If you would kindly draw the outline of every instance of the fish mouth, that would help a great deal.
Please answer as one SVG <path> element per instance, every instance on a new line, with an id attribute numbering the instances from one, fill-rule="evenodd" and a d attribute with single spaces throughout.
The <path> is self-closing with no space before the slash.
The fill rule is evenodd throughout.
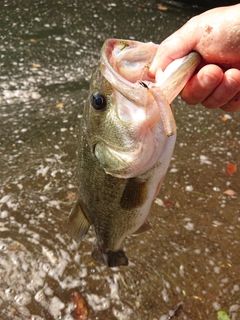
<path id="1" fill-rule="evenodd" d="M 100 247 L 101 246 L 95 246 L 92 252 L 92 256 L 95 261 L 98 261 L 104 264 L 109 267 L 126 266 L 128 265 L 128 260 L 123 250 L 122 249 L 115 251 L 107 249 L 107 250 Z"/>
<path id="2" fill-rule="evenodd" d="M 123 130 L 118 132 L 125 138 L 121 143 L 121 147 L 108 143 L 108 137 L 102 141 L 97 142 L 94 148 L 94 153 L 99 162 L 106 173 L 118 178 L 131 178 L 145 173 L 161 158 L 169 138 L 173 137 L 172 141 L 174 141 L 176 134 L 176 124 L 170 103 L 177 96 L 193 73 L 200 61 L 200 56 L 195 52 L 190 53 L 187 57 L 176 60 L 170 64 L 166 70 L 158 73 L 159 76 L 154 79 L 148 77 L 148 68 L 152 61 L 157 51 L 158 45 L 151 43 L 141 43 L 136 41 L 132 41 L 116 39 L 108 39 L 103 46 L 101 53 L 100 65 L 100 69 L 103 76 L 111 85 L 114 102 L 111 113 L 109 113 L 109 120 L 116 121 Z M 125 144 L 128 148 L 121 148 Z"/>
<path id="3" fill-rule="evenodd" d="M 107 39 L 103 47 L 101 53 L 101 70 L 105 77 L 112 85 L 115 89 L 128 99 L 138 105 L 141 105 L 144 99 L 147 99 L 147 90 L 139 84 L 139 80 L 143 81 L 155 81 L 149 77 L 147 73 L 148 69 L 148 65 L 153 59 L 158 47 L 159 46 L 151 42 L 147 44 L 151 46 L 151 50 L 146 49 L 146 44 L 135 41 L 131 41 L 118 39 Z M 123 43 L 127 43 L 126 49 Z M 126 72 L 129 68 L 132 72 Z M 115 58 L 117 62 L 113 62 Z"/>
<path id="4" fill-rule="evenodd" d="M 176 130 L 176 123 L 171 109 L 170 104 L 182 90 L 201 61 L 201 56 L 196 52 L 191 52 L 186 56 L 176 60 L 169 64 L 167 68 L 163 71 L 159 68 L 155 79 L 148 77 L 148 69 L 157 51 L 158 45 L 151 42 L 146 43 L 117 39 L 107 39 L 104 44 L 101 53 L 101 70 L 103 75 L 112 85 L 115 89 L 129 100 L 135 103 L 139 106 L 143 105 L 148 106 L 145 110 L 150 113 L 151 125 L 157 122 L 161 119 L 163 123 L 165 133 L 168 137 L 175 134 Z M 149 95 L 156 101 L 150 105 L 149 111 Z"/>

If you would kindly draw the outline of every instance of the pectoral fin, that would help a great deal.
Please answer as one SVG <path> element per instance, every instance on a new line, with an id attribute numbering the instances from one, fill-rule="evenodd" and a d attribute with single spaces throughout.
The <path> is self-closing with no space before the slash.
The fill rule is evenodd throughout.
<path id="1" fill-rule="evenodd" d="M 134 234 L 138 234 L 148 231 L 152 228 L 149 222 L 147 221 L 145 221 L 140 228 L 133 233 Z"/>
<path id="2" fill-rule="evenodd" d="M 91 225 L 89 221 L 86 217 L 82 209 L 78 200 L 77 200 L 74 205 L 70 213 L 70 214 L 67 225 L 68 232 L 69 236 L 73 238 L 75 241 L 79 243 L 84 237 L 88 231 L 88 230 L 90 226 Z"/>
<path id="3" fill-rule="evenodd" d="M 123 209 L 130 210 L 135 209 L 143 205 L 147 198 L 148 194 L 148 184 L 149 184 L 148 180 L 143 180 L 139 178 L 130 178 L 127 183 L 121 198 L 120 203 L 120 204 Z"/>

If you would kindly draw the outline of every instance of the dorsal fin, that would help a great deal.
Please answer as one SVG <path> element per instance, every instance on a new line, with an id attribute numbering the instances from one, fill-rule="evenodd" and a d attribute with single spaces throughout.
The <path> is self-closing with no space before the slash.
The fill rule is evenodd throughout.
<path id="1" fill-rule="evenodd" d="M 75 241 L 79 243 L 84 237 L 88 231 L 88 230 L 90 226 L 91 225 L 89 221 L 86 217 L 80 205 L 79 200 L 76 200 L 76 201 L 70 213 L 67 225 L 68 232 L 69 236 L 73 238 Z"/>

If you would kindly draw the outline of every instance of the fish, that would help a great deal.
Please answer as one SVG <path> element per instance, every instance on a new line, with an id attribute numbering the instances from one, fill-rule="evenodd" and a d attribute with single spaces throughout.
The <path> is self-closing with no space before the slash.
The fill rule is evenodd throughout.
<path id="1" fill-rule="evenodd" d="M 128 236 L 148 231 L 151 227 L 148 218 L 152 203 L 159 192 L 168 168 L 173 152 L 176 139 L 176 125 L 172 109 L 170 104 L 181 91 L 194 72 L 201 60 L 201 56 L 196 52 L 192 52 L 183 58 L 174 61 L 163 71 L 159 69 L 155 78 L 149 77 L 148 70 L 159 46 L 152 42 L 143 42 L 120 39 L 107 39 L 101 50 L 99 62 L 91 77 L 89 93 L 83 112 L 80 125 L 80 135 L 78 159 L 79 193 L 68 218 L 67 229 L 69 236 L 79 244 L 92 226 L 96 236 L 93 246 L 92 253 L 93 259 L 110 267 L 127 266 L 129 262 L 123 249 L 124 239 Z"/>

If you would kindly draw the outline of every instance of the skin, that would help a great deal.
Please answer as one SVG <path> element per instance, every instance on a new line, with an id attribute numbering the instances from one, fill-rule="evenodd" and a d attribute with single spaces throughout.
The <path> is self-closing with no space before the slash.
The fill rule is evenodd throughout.
<path id="1" fill-rule="evenodd" d="M 157 52 L 149 71 L 149 76 L 155 77 L 158 68 L 165 69 L 167 65 L 174 60 L 182 57 L 192 51 L 196 51 L 201 54 L 203 61 L 195 74 L 189 81 L 183 90 L 181 94 L 182 99 L 187 103 L 193 105 L 200 103 L 208 109 L 221 108 L 222 110 L 231 112 L 240 110 L 240 11 L 240 4 L 232 6 L 221 7 L 210 10 L 192 18 L 178 30 L 160 44 Z"/>

